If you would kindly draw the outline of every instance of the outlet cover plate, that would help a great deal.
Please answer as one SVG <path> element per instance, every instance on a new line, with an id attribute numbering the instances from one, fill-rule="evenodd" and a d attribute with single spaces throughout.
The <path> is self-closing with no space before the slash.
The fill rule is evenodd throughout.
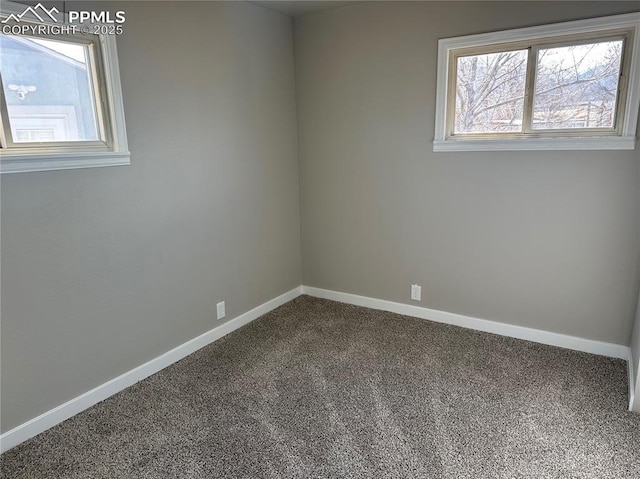
<path id="1" fill-rule="evenodd" d="M 225 309 L 225 302 L 223 301 L 218 303 L 217 304 L 217 319 L 219 320 L 224 318 L 226 314 Z"/>
<path id="2" fill-rule="evenodd" d="M 421 299 L 421 286 L 416 284 L 412 284 L 411 287 L 411 299 L 416 301 L 420 301 Z"/>

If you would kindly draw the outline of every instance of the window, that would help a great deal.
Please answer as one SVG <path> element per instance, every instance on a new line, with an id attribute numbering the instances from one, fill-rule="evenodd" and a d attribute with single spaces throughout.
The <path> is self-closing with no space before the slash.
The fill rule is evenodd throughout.
<path id="1" fill-rule="evenodd" d="M 631 14 L 439 40 L 438 75 L 434 151 L 570 149 L 634 149 L 640 94 L 640 13 Z"/>
<path id="2" fill-rule="evenodd" d="M 0 79 L 2 100 L 0 106 L 0 167 L 2 173 L 37 171 L 101 166 L 124 165 L 130 163 L 127 145 L 114 35 L 96 35 L 71 31 L 52 33 L 48 30 L 30 29 L 16 34 L 9 28 L 4 28 L 0 38 Z M 1 15 L 4 25 L 13 25 L 16 17 L 19 26 L 45 24 L 45 22 L 25 20 L 18 15 L 25 10 L 25 5 L 3 2 Z M 8 18 L 13 13 L 19 16 Z"/>

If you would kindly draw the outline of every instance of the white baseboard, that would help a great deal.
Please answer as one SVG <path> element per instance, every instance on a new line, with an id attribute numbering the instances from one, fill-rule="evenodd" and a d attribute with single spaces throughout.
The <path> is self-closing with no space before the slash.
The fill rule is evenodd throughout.
<path id="1" fill-rule="evenodd" d="M 636 379 L 634 367 L 634 361 L 633 354 L 631 348 L 629 348 L 628 359 L 627 357 L 628 364 L 629 386 L 629 411 L 633 410 L 634 404 L 635 387 L 636 387 L 635 381 Z"/>
<path id="2" fill-rule="evenodd" d="M 306 286 L 302 286 L 302 293 L 312 296 L 395 313 L 463 327 L 466 328 L 530 341 L 594 354 L 628 360 L 631 349 L 627 346 L 576 337 L 572 336 L 482 319 L 411 305 L 367 297 Z"/>
<path id="3" fill-rule="evenodd" d="M 174 363 L 302 294 L 420 318 L 510 337 L 611 357 L 627 360 L 630 374 L 630 406 L 633 401 L 633 365 L 630 348 L 626 346 L 581 338 L 540 330 L 482 319 L 416 306 L 306 286 L 299 286 L 179 346 L 148 362 L 143 364 L 0 435 L 0 454 L 79 413 Z"/>
<path id="4" fill-rule="evenodd" d="M 98 403 L 176 362 L 209 344 L 297 297 L 301 294 L 302 287 L 299 286 L 290 291 L 264 303 L 249 311 L 159 356 L 97 387 L 50 410 L 6 432 L 0 436 L 0 454 Z"/>

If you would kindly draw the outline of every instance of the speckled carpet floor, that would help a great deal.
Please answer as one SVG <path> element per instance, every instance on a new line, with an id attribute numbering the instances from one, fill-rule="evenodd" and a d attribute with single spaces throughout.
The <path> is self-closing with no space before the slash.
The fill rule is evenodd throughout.
<path id="1" fill-rule="evenodd" d="M 640 416 L 627 412 L 627 365 L 622 361 L 477 332 L 403 316 L 302 296 L 153 376 L 2 455 L 2 478 L 428 478 L 432 479 L 547 478 L 640 479 Z"/>

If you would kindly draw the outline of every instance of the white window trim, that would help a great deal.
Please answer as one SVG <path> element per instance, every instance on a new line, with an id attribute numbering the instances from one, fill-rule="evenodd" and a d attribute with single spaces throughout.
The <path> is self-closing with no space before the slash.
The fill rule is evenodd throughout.
<path id="1" fill-rule="evenodd" d="M 109 151 L 91 151 L 91 149 L 67 152 L 59 150 L 29 152 L 23 149 L 18 152 L 7 149 L 0 149 L 0 173 L 17 173 L 84 168 L 130 165 L 130 155 L 127 138 L 116 41 L 116 35 L 99 35 L 99 46 L 103 62 L 102 69 L 104 77 L 106 91 L 104 107 L 111 123 L 112 140 Z M 26 5 L 2 0 L 0 12 L 3 16 L 13 13 L 18 14 L 24 11 Z"/>
<path id="2" fill-rule="evenodd" d="M 511 151 L 534 150 L 634 150 L 636 143 L 637 118 L 640 106 L 640 12 L 627 14 L 530 27 L 505 31 L 443 39 L 438 41 L 437 89 L 435 111 L 435 128 L 433 146 L 433 152 L 456 151 Z M 446 131 L 450 56 L 454 50 L 472 47 L 498 46 L 514 42 L 545 39 L 570 35 L 596 33 L 620 28 L 631 29 L 633 34 L 629 45 L 631 52 L 627 90 L 621 134 L 616 136 L 594 136 L 514 137 L 478 139 L 460 138 L 448 138 Z"/>

